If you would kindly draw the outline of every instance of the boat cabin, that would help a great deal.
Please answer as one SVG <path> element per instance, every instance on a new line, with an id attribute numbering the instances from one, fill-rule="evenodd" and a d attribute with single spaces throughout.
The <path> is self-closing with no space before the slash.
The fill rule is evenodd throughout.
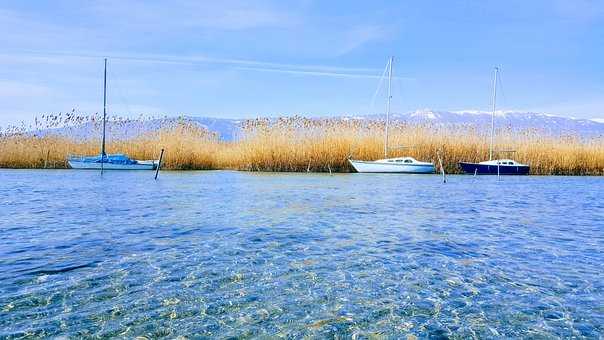
<path id="1" fill-rule="evenodd" d="M 510 159 L 500 159 L 498 160 L 493 160 L 480 162 L 479 164 L 489 165 L 500 166 L 525 166 L 525 165 Z"/>
<path id="2" fill-rule="evenodd" d="M 417 163 L 419 162 L 415 159 L 411 157 L 401 157 L 397 158 L 392 158 L 384 160 L 382 161 L 385 161 L 389 163 L 399 163 L 408 164 Z"/>

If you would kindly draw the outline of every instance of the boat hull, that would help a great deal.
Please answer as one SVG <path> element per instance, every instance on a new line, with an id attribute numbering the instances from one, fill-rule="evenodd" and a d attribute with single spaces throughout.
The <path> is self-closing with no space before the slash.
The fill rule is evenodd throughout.
<path id="1" fill-rule="evenodd" d="M 428 164 L 406 164 L 384 163 L 373 162 L 369 161 L 365 161 L 349 160 L 349 162 L 356 172 L 363 173 L 392 173 L 415 174 L 430 174 L 435 173 L 435 169 L 434 165 Z"/>
<path id="2" fill-rule="evenodd" d="M 530 168 L 528 165 L 492 165 L 476 163 L 460 162 L 459 165 L 465 173 L 469 174 L 486 175 L 528 175 Z"/>
<path id="3" fill-rule="evenodd" d="M 118 164 L 106 162 L 102 164 L 103 170 L 152 170 L 156 169 L 157 162 L 153 161 L 142 161 L 135 164 Z M 68 162 L 69 166 L 73 169 L 90 170 L 101 170 L 101 162 L 86 162 L 70 160 Z"/>

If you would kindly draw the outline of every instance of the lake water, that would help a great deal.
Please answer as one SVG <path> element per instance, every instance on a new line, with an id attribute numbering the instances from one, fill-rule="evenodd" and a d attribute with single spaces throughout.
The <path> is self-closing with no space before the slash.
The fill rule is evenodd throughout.
<path id="1" fill-rule="evenodd" d="M 0 338 L 29 336 L 172 337 L 303 337 L 402 338 L 425 337 L 443 338 L 576 337 L 598 338 L 604 335 L 604 178 L 586 177 L 491 177 L 451 176 L 445 185 L 438 176 L 346 174 L 275 174 L 232 172 L 162 172 L 156 183 L 151 172 L 92 172 L 68 171 L 0 170 Z"/>

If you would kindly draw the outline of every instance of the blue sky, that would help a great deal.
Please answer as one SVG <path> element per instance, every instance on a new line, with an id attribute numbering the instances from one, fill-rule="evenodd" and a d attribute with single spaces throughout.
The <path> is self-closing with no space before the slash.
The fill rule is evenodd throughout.
<path id="1" fill-rule="evenodd" d="M 102 110 L 102 57 L 109 56 L 109 107 L 111 112 L 123 115 L 153 114 L 186 114 L 235 118 L 297 114 L 316 115 L 359 114 L 384 111 L 382 102 L 371 106 L 371 100 L 389 55 L 395 55 L 394 111 L 400 112 L 428 108 L 436 110 L 489 110 L 492 67 L 498 65 L 502 70 L 502 91 L 501 109 L 536 111 L 583 118 L 604 118 L 604 2 L 584 0 L 482 1 L 262 1 L 227 0 L 223 1 L 0 1 L 0 125 L 30 120 L 38 114 L 64 111 L 98 112 Z"/>

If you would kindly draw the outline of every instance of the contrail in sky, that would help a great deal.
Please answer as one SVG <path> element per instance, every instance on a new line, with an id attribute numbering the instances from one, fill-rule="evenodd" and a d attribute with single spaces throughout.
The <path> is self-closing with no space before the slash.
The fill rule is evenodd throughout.
<path id="1" fill-rule="evenodd" d="M 230 65 L 237 66 L 236 69 L 253 71 L 268 72 L 275 72 L 291 74 L 333 77 L 344 78 L 380 78 L 381 69 L 367 68 L 341 67 L 334 66 L 294 64 L 267 62 L 255 60 L 234 59 L 224 58 L 215 58 L 204 56 L 192 56 L 158 55 L 124 55 L 108 53 L 85 53 L 53 51 L 39 51 L 27 50 L 12 54 L 4 52 L 0 54 L 5 56 L 12 57 L 17 56 L 21 58 L 32 57 L 43 57 L 55 59 L 58 57 L 63 58 L 74 58 L 97 59 L 106 57 L 110 59 L 146 63 L 179 64 L 185 65 L 216 64 Z"/>
<path id="2" fill-rule="evenodd" d="M 319 71 L 313 71 L 301 70 L 278 68 L 272 68 L 250 67 L 236 67 L 236 69 L 254 71 L 283 73 L 300 75 L 321 76 L 341 78 L 362 78 L 379 79 L 383 76 L 378 75 L 355 73 L 343 73 L 339 72 Z M 409 78 L 399 78 L 397 79 L 411 79 Z"/>

